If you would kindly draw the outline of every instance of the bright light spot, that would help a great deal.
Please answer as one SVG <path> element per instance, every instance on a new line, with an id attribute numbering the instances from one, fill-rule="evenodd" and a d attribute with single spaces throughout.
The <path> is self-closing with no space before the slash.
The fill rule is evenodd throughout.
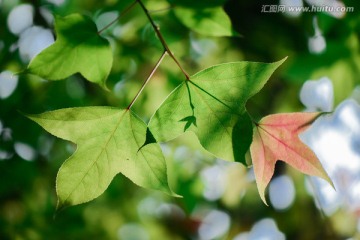
<path id="1" fill-rule="evenodd" d="M 344 11 L 331 11 L 330 13 L 329 11 L 329 15 L 330 15 L 336 18 L 343 18 L 346 14 L 346 12 Z M 345 8 L 345 4 L 343 2 L 337 1 L 332 1 L 332 5 L 334 8 L 335 9 L 343 9 Z"/>
<path id="2" fill-rule="evenodd" d="M 119 15 L 118 11 L 110 11 L 112 12 L 107 12 L 103 13 L 98 17 L 97 18 L 95 22 L 96 22 L 97 28 L 99 30 L 103 29 L 106 26 L 113 21 L 119 17 Z M 107 30 L 110 28 L 110 29 L 116 25 L 111 25 Z"/>
<path id="3" fill-rule="evenodd" d="M 300 137 L 317 155 L 333 182 L 337 191 L 335 192 L 330 185 L 322 180 L 318 180 L 314 181 L 315 191 L 319 197 L 321 206 L 327 214 L 331 215 L 339 206 L 345 204 L 352 210 L 354 206 L 351 202 L 360 202 L 360 177 L 358 177 L 360 173 L 360 153 L 358 148 L 360 131 L 360 106 L 353 100 L 346 100 L 339 105 L 333 114 L 321 117 L 303 134 Z"/>
<path id="4" fill-rule="evenodd" d="M 360 85 L 356 86 L 351 95 L 351 98 L 355 100 L 359 105 L 360 103 L 360 86 L 358 86 Z"/>
<path id="5" fill-rule="evenodd" d="M 3 128 L 1 135 L 3 141 L 11 141 L 12 139 L 12 130 L 9 128 Z"/>
<path id="6" fill-rule="evenodd" d="M 17 86 L 18 82 L 18 77 L 17 75 L 13 75 L 13 73 L 9 71 L 4 71 L 0 73 L 0 99 L 5 99 L 9 97 L 15 90 Z"/>
<path id="7" fill-rule="evenodd" d="M 19 156 L 25 160 L 30 161 L 34 160 L 36 157 L 36 151 L 30 146 L 26 144 L 18 142 L 17 141 L 14 145 L 15 151 Z"/>
<path id="8" fill-rule="evenodd" d="M 161 202 L 157 199 L 151 196 L 144 198 L 138 205 L 137 207 L 138 215 L 142 218 L 149 216 L 153 216 L 156 215 L 156 210 L 161 206 Z"/>
<path id="9" fill-rule="evenodd" d="M 14 44 L 11 44 L 8 50 L 10 50 L 8 51 L 12 53 L 15 52 L 18 48 L 18 44 L 16 43 L 12 43 Z"/>
<path id="10" fill-rule="evenodd" d="M 169 217 L 177 219 L 184 219 L 186 216 L 185 212 L 178 206 L 174 204 L 164 203 L 162 203 L 156 210 L 156 215 L 161 218 L 165 217 Z"/>
<path id="11" fill-rule="evenodd" d="M 345 5 L 343 2 L 336 0 L 305 0 L 308 4 L 317 7 L 316 9 L 320 9 L 316 11 L 320 11 L 322 8 L 327 7 L 329 10 L 326 10 L 326 8 L 323 12 L 335 18 L 341 18 L 345 16 L 346 12 L 342 11 L 336 11 L 336 9 L 340 9 L 345 7 Z M 330 10 L 334 10 L 332 11 L 328 11 Z"/>
<path id="12" fill-rule="evenodd" d="M 169 157 L 172 153 L 172 150 L 170 146 L 166 143 L 160 143 L 160 146 L 163 153 L 165 157 Z"/>
<path id="13" fill-rule="evenodd" d="M 235 240 L 249 240 L 249 233 L 241 233 L 237 235 L 232 239 Z"/>
<path id="14" fill-rule="evenodd" d="M 308 38 L 308 46 L 310 53 L 319 54 L 325 51 L 326 47 L 326 41 L 320 30 L 318 23 L 317 17 L 315 17 L 313 18 L 314 36 Z"/>
<path id="15" fill-rule="evenodd" d="M 24 62 L 28 62 L 44 49 L 49 46 L 54 42 L 54 38 L 52 34 L 51 30 L 36 26 L 33 26 L 25 31 L 20 35 L 19 44 L 19 49 L 20 55 L 22 59 Z"/>
<path id="16" fill-rule="evenodd" d="M 206 168 L 201 172 L 201 178 L 204 185 L 203 195 L 207 200 L 212 201 L 219 200 L 217 199 L 221 198 L 225 191 L 226 183 L 226 177 L 225 179 L 226 173 L 225 171 L 221 166 L 215 165 L 214 166 Z"/>
<path id="17" fill-rule="evenodd" d="M 193 33 L 192 35 L 191 33 L 190 38 L 191 50 L 190 54 L 192 58 L 196 61 L 200 61 L 202 57 L 207 57 L 205 56 L 211 54 L 212 51 L 216 49 L 216 44 L 213 40 L 204 38 L 200 39 L 195 38 Z"/>
<path id="18" fill-rule="evenodd" d="M 54 17 L 51 11 L 44 7 L 41 7 L 40 6 L 39 11 L 41 15 L 46 21 L 49 25 L 52 25 L 54 21 Z"/>
<path id="19" fill-rule="evenodd" d="M 276 224 L 274 220 L 269 218 L 268 218 L 258 221 L 252 228 L 249 238 L 251 240 L 260 240 L 258 239 L 265 240 L 285 240 L 285 237 L 283 233 L 279 231 Z"/>
<path id="20" fill-rule="evenodd" d="M 341 104 L 337 111 L 338 111 L 337 115 L 339 120 L 341 121 L 344 126 L 346 126 L 349 131 L 349 132 L 356 133 L 360 134 L 360 107 L 356 102 L 352 100 L 348 100 L 347 102 L 346 100 L 346 104 Z"/>
<path id="21" fill-rule="evenodd" d="M 349 191 L 349 202 L 348 204 L 350 208 L 351 208 L 353 212 L 355 212 L 359 213 L 360 209 L 360 200 L 359 202 L 360 196 L 360 180 L 358 176 L 357 181 L 353 181 L 351 185 L 350 185 L 348 189 Z"/>
<path id="22" fill-rule="evenodd" d="M 12 153 L 5 151 L 0 150 L 0 160 L 7 160 L 11 158 L 12 158 L 13 154 L 14 153 Z"/>
<path id="23" fill-rule="evenodd" d="M 189 158 L 191 156 L 191 152 L 189 148 L 185 146 L 180 146 L 176 148 L 174 152 L 174 160 L 178 162 L 180 162 L 184 161 L 184 160 Z"/>
<path id="24" fill-rule="evenodd" d="M 273 207 L 278 210 L 283 210 L 289 208 L 292 204 L 295 198 L 295 189 L 294 184 L 291 178 L 286 175 L 282 175 L 282 176 L 277 177 L 272 180 L 269 187 L 269 193 L 270 201 Z"/>
<path id="25" fill-rule="evenodd" d="M 241 233 L 237 235 L 234 239 L 235 240 L 284 240 L 286 239 L 284 234 L 278 229 L 276 224 L 274 220 L 269 218 L 265 218 L 257 222 L 252 228 L 250 232 L 246 233 Z"/>
<path id="26" fill-rule="evenodd" d="M 316 200 L 316 206 L 324 211 L 327 216 L 330 216 L 335 213 L 338 209 L 343 203 L 343 202 L 338 192 L 335 191 L 329 183 L 322 179 L 315 177 L 306 178 L 306 180 L 305 185 L 307 190 Z"/>
<path id="27" fill-rule="evenodd" d="M 246 176 L 246 180 L 249 182 L 254 182 L 256 178 L 255 175 L 254 168 L 252 167 L 250 167 L 247 172 Z"/>
<path id="28" fill-rule="evenodd" d="M 124 97 L 126 92 L 125 93 L 126 85 L 125 80 L 123 79 L 119 81 L 114 85 L 114 87 L 113 91 L 116 96 L 121 98 Z"/>
<path id="29" fill-rule="evenodd" d="M 303 13 L 300 11 L 289 11 L 288 7 L 295 7 L 293 8 L 299 7 L 303 7 L 303 1 L 301 0 L 280 0 L 280 1 L 279 5 L 283 5 L 285 6 L 285 10 L 284 15 L 288 16 L 289 17 L 298 17 Z"/>
<path id="30" fill-rule="evenodd" d="M 49 136 L 50 135 L 41 135 L 38 140 L 39 152 L 40 154 L 44 156 L 48 156 L 54 144 L 54 138 Z"/>
<path id="31" fill-rule="evenodd" d="M 122 226 L 121 227 L 118 232 L 118 239 L 123 240 L 148 240 L 150 239 L 148 234 L 146 230 L 140 225 L 138 224 L 132 223 L 130 224 L 126 224 Z"/>
<path id="32" fill-rule="evenodd" d="M 309 80 L 304 83 L 301 89 L 300 94 L 300 98 L 301 102 L 305 105 L 308 111 L 319 111 L 330 112 L 333 108 L 334 97 L 333 90 L 333 85 L 331 81 L 327 77 L 323 77 L 318 80 Z"/>
<path id="33" fill-rule="evenodd" d="M 310 53 L 318 54 L 324 52 L 324 51 L 326 48 L 326 42 L 325 38 L 321 35 L 316 35 L 318 36 L 309 37 L 308 42 L 308 46 Z"/>
<path id="34" fill-rule="evenodd" d="M 344 168 L 353 171 L 358 171 L 360 167 L 360 157 L 353 151 L 349 137 L 347 134 L 335 128 L 331 128 L 319 127 L 319 129 L 311 129 L 307 132 L 302 135 L 301 138 L 305 143 L 311 147 L 323 164 L 325 168 L 330 175 L 335 172 L 340 168 Z"/>
<path id="35" fill-rule="evenodd" d="M 199 228 L 198 232 L 201 240 L 207 240 L 220 238 L 226 234 L 230 227 L 230 219 L 229 215 L 224 212 L 217 210 L 211 210 L 205 217 L 202 221 L 202 223 Z"/>
<path id="36" fill-rule="evenodd" d="M 21 4 L 12 9 L 12 10 L 9 14 L 7 20 L 7 24 L 9 29 L 13 34 L 17 35 L 19 34 L 29 27 L 33 25 L 34 9 L 32 5 L 28 4 Z"/>

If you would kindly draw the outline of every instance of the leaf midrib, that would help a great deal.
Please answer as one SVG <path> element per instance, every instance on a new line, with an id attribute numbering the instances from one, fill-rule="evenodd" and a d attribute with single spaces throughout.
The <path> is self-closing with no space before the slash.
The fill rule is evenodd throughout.
<path id="1" fill-rule="evenodd" d="M 64 200 L 63 202 L 65 203 L 74 192 L 79 186 L 83 181 L 84 179 L 88 174 L 90 170 L 91 169 L 92 169 L 94 165 L 100 158 L 100 157 L 106 149 L 111 139 L 114 135 L 120 124 L 125 116 L 126 112 L 127 114 L 129 110 L 125 110 L 119 118 L 119 120 L 118 122 L 109 136 L 107 140 L 103 146 L 100 152 L 93 162 L 91 164 L 85 172 L 84 170 L 84 174 L 83 176 L 79 182 L 72 190 Z M 79 147 L 80 149 L 80 146 Z"/>
<path id="2" fill-rule="evenodd" d="M 218 115 L 217 116 L 216 111 L 213 110 L 203 97 L 198 91 L 197 88 L 198 87 L 194 85 L 195 87 L 195 91 L 198 95 L 199 97 L 205 104 L 210 110 L 225 130 L 228 136 L 231 137 L 231 135 L 227 128 L 220 119 Z M 213 97 L 212 95 L 208 94 L 209 96 Z M 216 97 L 215 99 L 217 100 Z M 220 102 L 222 103 L 221 100 Z M 234 113 L 229 113 L 232 114 Z M 227 106 L 226 104 L 225 106 Z M 231 108 L 230 110 L 232 110 Z"/>
<path id="3" fill-rule="evenodd" d="M 280 143 L 284 146 L 285 146 L 285 148 L 289 149 L 297 155 L 302 159 L 303 159 L 308 163 L 314 167 L 314 169 L 318 170 L 316 166 L 311 163 L 313 162 L 307 161 L 308 160 L 304 158 L 304 157 L 291 147 L 287 144 L 275 136 L 260 125 L 257 127 L 262 129 L 260 130 L 262 130 L 271 137 L 278 141 Z M 285 161 L 285 159 L 276 159 L 276 161 L 279 160 Z M 303 146 L 307 147 L 306 145 Z M 287 161 L 286 162 L 289 164 Z"/>

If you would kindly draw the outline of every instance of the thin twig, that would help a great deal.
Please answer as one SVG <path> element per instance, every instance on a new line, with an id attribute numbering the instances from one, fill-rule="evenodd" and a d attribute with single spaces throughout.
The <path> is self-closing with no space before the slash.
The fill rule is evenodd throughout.
<path id="1" fill-rule="evenodd" d="M 164 51 L 162 55 L 158 61 L 148 77 L 144 82 L 140 89 L 136 95 L 127 108 L 129 110 L 133 105 L 145 87 L 146 85 L 152 77 L 161 63 L 164 58 L 168 53 L 167 51 Z"/>
<path id="2" fill-rule="evenodd" d="M 169 48 L 162 34 L 161 34 L 159 26 L 156 25 L 150 14 L 148 10 L 142 2 L 141 0 L 137 0 L 137 1 L 140 5 L 150 22 L 160 41 L 165 49 L 165 50 L 178 66 L 185 76 L 188 81 L 190 78 L 186 71 L 184 69 L 173 54 Z"/>
<path id="3" fill-rule="evenodd" d="M 119 13 L 119 16 L 112 21 L 100 30 L 99 29 L 98 34 L 100 34 L 105 30 L 111 26 L 111 25 L 115 23 L 123 16 L 135 6 L 138 1 L 136 0 L 125 9 L 123 11 Z"/>

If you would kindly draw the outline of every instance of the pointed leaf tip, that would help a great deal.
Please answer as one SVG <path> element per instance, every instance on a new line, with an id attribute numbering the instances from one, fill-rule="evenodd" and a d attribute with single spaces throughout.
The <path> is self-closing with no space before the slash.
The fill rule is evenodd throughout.
<path id="1" fill-rule="evenodd" d="M 278 65 L 276 66 L 278 67 L 282 65 L 288 58 L 288 56 L 287 56 L 282 59 L 273 63 L 274 64 Z"/>

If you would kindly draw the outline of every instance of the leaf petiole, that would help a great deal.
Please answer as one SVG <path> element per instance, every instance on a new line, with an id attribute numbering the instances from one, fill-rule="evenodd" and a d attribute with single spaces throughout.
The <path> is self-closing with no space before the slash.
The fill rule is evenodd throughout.
<path id="1" fill-rule="evenodd" d="M 146 85 L 152 77 L 161 63 L 164 58 L 167 54 L 169 52 L 165 51 L 164 51 L 160 58 L 153 69 L 148 77 L 144 82 L 140 89 L 136 95 L 127 108 L 129 110 L 135 102 L 145 87 Z"/>

